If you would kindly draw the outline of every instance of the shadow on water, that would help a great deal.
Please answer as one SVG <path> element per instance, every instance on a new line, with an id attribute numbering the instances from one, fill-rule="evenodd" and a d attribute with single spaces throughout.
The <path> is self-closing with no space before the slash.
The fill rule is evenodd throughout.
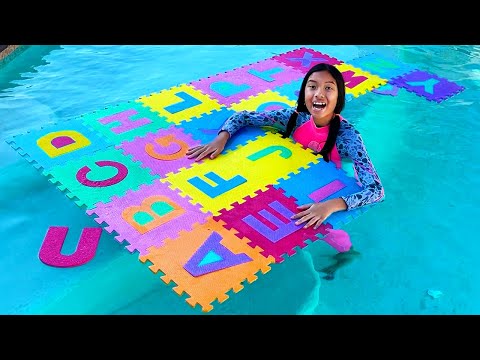
<path id="1" fill-rule="evenodd" d="M 46 65 L 49 63 L 44 58 L 54 50 L 61 49 L 61 45 L 42 46 L 22 45 L 0 62 L 0 91 L 1 91 L 18 86 L 15 82 L 22 79 L 30 78 L 29 73 L 33 73 L 37 72 L 37 67 Z M 10 61 L 14 59 L 16 61 Z"/>
<path id="2" fill-rule="evenodd" d="M 361 253 L 357 251 L 352 247 L 349 251 L 345 252 L 341 252 L 336 254 L 332 256 L 333 263 L 325 267 L 318 269 L 316 265 L 314 269 L 322 274 L 322 278 L 326 280 L 333 280 L 335 277 L 337 271 L 341 268 L 345 267 L 360 256 L 361 256 Z"/>

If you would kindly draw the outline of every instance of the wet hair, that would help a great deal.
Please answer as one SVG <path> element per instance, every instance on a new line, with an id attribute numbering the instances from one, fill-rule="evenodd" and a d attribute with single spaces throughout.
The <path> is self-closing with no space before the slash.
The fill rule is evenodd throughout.
<path id="1" fill-rule="evenodd" d="M 335 81 L 337 85 L 338 93 L 338 97 L 335 109 L 334 110 L 335 115 L 330 124 L 329 133 L 326 141 L 322 149 L 319 153 L 323 157 L 325 161 L 329 162 L 329 155 L 335 144 L 340 125 L 340 119 L 339 115 L 345 106 L 345 82 L 342 73 L 333 65 L 325 63 L 320 63 L 313 66 L 306 74 L 302 82 L 299 93 L 297 102 L 296 111 L 294 111 L 290 117 L 285 130 L 282 134 L 284 138 L 289 137 L 296 123 L 299 112 L 309 112 L 305 103 L 305 90 L 308 79 L 313 73 L 323 71 L 328 71 Z"/>

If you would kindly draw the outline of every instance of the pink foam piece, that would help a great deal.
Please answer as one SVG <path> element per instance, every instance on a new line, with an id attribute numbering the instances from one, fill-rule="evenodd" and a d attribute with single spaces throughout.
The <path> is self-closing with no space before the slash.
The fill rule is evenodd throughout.
<path id="1" fill-rule="evenodd" d="M 92 259 L 95 255 L 102 232 L 103 228 L 84 228 L 81 235 L 76 251 L 68 256 L 60 253 L 69 229 L 68 227 L 63 227 L 51 226 L 48 230 L 39 252 L 39 259 L 47 265 L 57 267 L 73 267 L 83 265 Z"/>
<path id="2" fill-rule="evenodd" d="M 330 228 L 326 230 L 326 235 L 322 239 L 334 248 L 340 252 L 345 252 L 350 249 L 352 245 L 350 237 L 346 231 L 338 229 L 330 229 Z"/>
<path id="3" fill-rule="evenodd" d="M 325 199 L 329 196 L 340 190 L 341 190 L 347 186 L 340 181 L 341 180 L 335 179 L 335 180 L 319 189 L 310 194 L 309 197 L 315 202 L 319 202 Z"/>

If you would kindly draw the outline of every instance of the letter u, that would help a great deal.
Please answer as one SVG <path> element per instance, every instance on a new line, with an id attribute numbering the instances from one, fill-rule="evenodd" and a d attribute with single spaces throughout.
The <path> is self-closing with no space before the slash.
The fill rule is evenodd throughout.
<path id="1" fill-rule="evenodd" d="M 84 228 L 75 252 L 69 255 L 64 255 L 60 253 L 69 229 L 68 227 L 61 227 L 51 226 L 48 231 L 45 237 L 39 252 L 39 259 L 47 265 L 57 267 L 71 267 L 80 266 L 91 260 L 95 255 L 102 232 L 103 228 Z"/>

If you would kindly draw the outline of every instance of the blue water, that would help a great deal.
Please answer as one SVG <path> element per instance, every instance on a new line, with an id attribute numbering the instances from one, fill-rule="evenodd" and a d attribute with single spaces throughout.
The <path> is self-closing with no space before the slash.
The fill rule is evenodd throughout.
<path id="1" fill-rule="evenodd" d="M 358 255 L 338 270 L 333 280 L 323 280 L 324 274 L 318 270 L 335 262 L 334 251 L 323 242 L 315 242 L 240 291 L 222 304 L 215 304 L 211 314 L 480 314 L 480 277 L 477 256 L 480 250 L 476 225 L 480 200 L 480 146 L 479 106 L 480 46 L 326 46 L 312 45 L 198 46 L 32 46 L 22 48 L 0 64 L 0 238 L 4 241 L 0 258 L 0 314 L 202 314 L 199 308 L 193 308 L 117 242 L 111 234 L 103 232 L 95 258 L 83 266 L 71 268 L 56 268 L 45 265 L 38 258 L 39 250 L 49 226 L 69 226 L 69 231 L 62 253 L 74 252 L 82 228 L 99 226 L 3 140 L 8 137 L 171 87 L 225 71 L 303 46 L 315 49 L 346 62 L 370 53 L 393 58 L 409 66 L 431 72 L 465 87 L 464 91 L 441 103 L 431 102 L 408 91 L 400 91 L 396 97 L 367 93 L 349 101 L 343 113 L 360 131 L 385 187 L 386 199 L 346 226 Z M 428 290 L 441 292 L 439 297 L 429 295 Z"/>

